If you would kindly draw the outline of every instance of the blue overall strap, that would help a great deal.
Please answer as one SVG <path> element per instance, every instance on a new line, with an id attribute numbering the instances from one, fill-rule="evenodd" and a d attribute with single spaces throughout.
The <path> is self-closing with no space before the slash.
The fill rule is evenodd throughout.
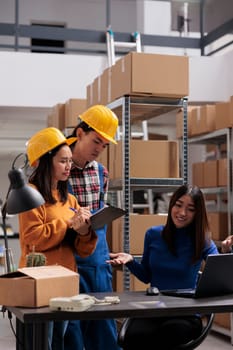
<path id="1" fill-rule="evenodd" d="M 70 194 L 74 194 L 72 186 L 69 181 L 68 179 L 68 191 Z"/>
<path id="2" fill-rule="evenodd" d="M 99 198 L 100 203 L 99 208 L 105 207 L 104 206 L 104 176 L 103 172 L 104 168 L 102 164 L 100 163 L 98 163 L 99 174 L 100 186 L 100 200 Z"/>

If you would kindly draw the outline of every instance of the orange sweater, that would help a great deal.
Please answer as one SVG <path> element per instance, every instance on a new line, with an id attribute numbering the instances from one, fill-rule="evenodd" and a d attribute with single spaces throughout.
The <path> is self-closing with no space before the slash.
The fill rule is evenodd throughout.
<path id="1" fill-rule="evenodd" d="M 97 240 L 97 237 L 93 230 L 88 236 L 82 236 L 78 235 L 75 241 L 74 248 L 63 242 L 68 226 L 67 221 L 75 214 L 68 208 L 71 207 L 78 209 L 79 206 L 75 197 L 69 193 L 67 202 L 63 205 L 60 201 L 55 204 L 45 204 L 39 207 L 19 214 L 19 227 L 20 237 L 21 255 L 19 265 L 21 267 L 26 267 L 26 255 L 34 250 L 37 252 L 43 252 L 47 259 L 47 265 L 51 265 L 58 264 L 77 272 L 77 269 L 74 255 L 75 251 L 79 256 L 84 257 L 91 255 L 95 248 Z M 57 190 L 53 194 L 57 199 Z"/>

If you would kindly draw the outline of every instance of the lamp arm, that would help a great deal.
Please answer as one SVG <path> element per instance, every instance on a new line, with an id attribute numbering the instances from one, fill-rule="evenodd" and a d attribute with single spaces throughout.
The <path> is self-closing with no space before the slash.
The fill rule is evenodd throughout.
<path id="1" fill-rule="evenodd" d="M 4 236 L 5 251 L 5 255 L 6 263 L 7 273 L 11 272 L 10 263 L 9 249 L 8 244 L 8 240 L 6 226 L 6 210 L 7 200 L 10 190 L 11 186 L 9 186 L 5 202 L 1 209 L 2 219 L 3 230 Z M 8 319 L 10 320 L 12 319 L 12 315 L 10 311 L 8 309 Z M 3 305 L 1 310 L 3 314 L 4 315 L 6 311 L 6 307 Z"/>
<path id="2" fill-rule="evenodd" d="M 9 250 L 8 241 L 6 225 L 6 213 L 7 215 L 6 209 L 8 196 L 11 189 L 11 187 L 10 185 L 7 193 L 5 202 L 2 207 L 1 209 L 2 219 L 3 230 L 4 238 L 5 252 L 6 264 L 8 274 L 10 271 L 11 273 L 10 265 L 10 261 Z"/>

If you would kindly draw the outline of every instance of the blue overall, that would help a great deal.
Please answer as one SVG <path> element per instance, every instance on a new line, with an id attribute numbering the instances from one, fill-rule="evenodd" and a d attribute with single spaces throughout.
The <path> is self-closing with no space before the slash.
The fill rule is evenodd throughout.
<path id="1" fill-rule="evenodd" d="M 65 341 L 65 350 L 91 350 L 118 350 L 120 349 L 117 343 L 117 329 L 115 320 L 109 319 L 108 320 L 88 321 L 70 321 L 66 332 Z M 102 228 L 95 231 L 98 237 L 96 248 L 93 254 L 86 258 L 81 258 L 76 255 L 76 261 L 80 278 L 80 293 L 99 292 L 112 292 L 112 267 L 104 262 L 109 259 L 109 250 L 106 238 L 107 225 Z M 103 184 L 102 165 L 99 163 L 99 175 L 101 192 L 103 192 Z M 100 195 L 100 208 L 104 206 L 103 195 Z"/>

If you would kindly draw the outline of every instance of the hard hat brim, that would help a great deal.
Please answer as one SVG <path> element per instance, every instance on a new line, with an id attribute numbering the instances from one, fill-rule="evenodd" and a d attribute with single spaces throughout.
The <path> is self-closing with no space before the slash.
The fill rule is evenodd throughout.
<path id="1" fill-rule="evenodd" d="M 66 144 L 70 145 L 75 142 L 77 141 L 77 137 L 71 137 L 67 139 L 66 140 L 64 143 L 68 143 Z"/>
<path id="2" fill-rule="evenodd" d="M 95 131 L 105 139 L 115 144 L 117 144 L 117 141 L 110 136 L 103 132 L 95 129 L 96 128 L 93 128 Z"/>
<path id="3" fill-rule="evenodd" d="M 38 163 L 39 158 L 41 157 L 48 152 L 53 150 L 55 148 L 59 146 L 59 145 L 66 144 L 69 146 L 75 142 L 77 141 L 77 137 L 73 137 L 66 139 L 63 141 L 59 143 L 54 147 L 49 148 L 47 151 L 42 153 L 38 159 L 36 159 L 32 162 L 31 163 L 29 159 L 29 163 L 31 167 L 36 167 Z"/>

